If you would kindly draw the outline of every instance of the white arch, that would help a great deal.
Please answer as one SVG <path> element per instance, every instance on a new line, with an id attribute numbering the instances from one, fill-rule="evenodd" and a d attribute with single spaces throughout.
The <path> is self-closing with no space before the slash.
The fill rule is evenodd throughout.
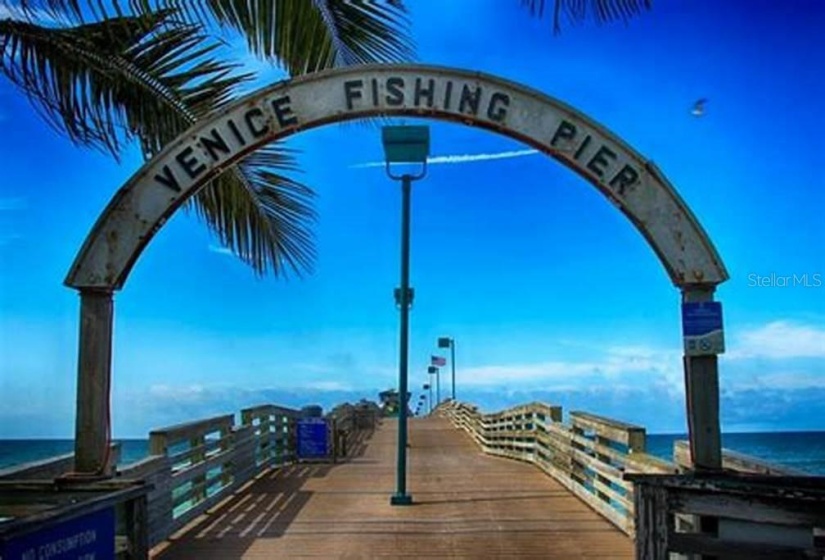
<path id="1" fill-rule="evenodd" d="M 174 211 L 207 182 L 247 154 L 268 143 L 325 124 L 376 115 L 418 116 L 482 127 L 531 145 L 570 167 L 596 187 L 627 216 L 657 254 L 676 286 L 714 287 L 729 277 L 710 240 L 684 202 L 657 168 L 612 133 L 573 108 L 546 95 L 507 80 L 464 70 L 421 65 L 368 65 L 324 72 L 280 82 L 251 94 L 194 125 L 143 166 L 115 195 L 93 228 L 75 260 L 64 283 L 73 288 L 109 291 L 121 288 L 139 254 Z"/>

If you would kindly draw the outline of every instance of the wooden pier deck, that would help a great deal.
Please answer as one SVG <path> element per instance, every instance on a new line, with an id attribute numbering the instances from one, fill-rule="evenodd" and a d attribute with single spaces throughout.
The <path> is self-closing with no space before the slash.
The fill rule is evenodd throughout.
<path id="1" fill-rule="evenodd" d="M 386 419 L 348 462 L 336 465 L 296 465 L 266 472 L 152 551 L 157 560 L 197 559 L 350 558 L 488 558 L 631 559 L 634 553 L 631 540 L 536 467 L 522 462 L 484 455 L 469 437 L 442 418 L 411 419 L 408 487 L 416 504 L 409 506 L 389 506 L 389 498 L 395 488 L 396 422 Z"/>

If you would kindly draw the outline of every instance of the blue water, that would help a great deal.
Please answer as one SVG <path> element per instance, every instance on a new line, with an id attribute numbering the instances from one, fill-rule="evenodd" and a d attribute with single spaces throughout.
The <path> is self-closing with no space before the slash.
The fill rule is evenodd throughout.
<path id="1" fill-rule="evenodd" d="M 36 461 L 68 453 L 73 453 L 74 440 L 43 439 L 21 440 L 0 440 L 0 469 L 2 469 L 27 462 Z M 121 445 L 121 455 L 118 464 L 128 464 L 148 456 L 148 440 L 134 439 L 117 440 Z"/>
<path id="2" fill-rule="evenodd" d="M 730 433 L 722 435 L 722 444 L 724 448 L 755 457 L 767 462 L 786 466 L 820 476 L 825 476 L 825 432 L 783 432 L 761 433 Z M 674 440 L 687 440 L 686 434 L 652 434 L 647 436 L 647 453 L 672 461 Z"/>
<path id="3" fill-rule="evenodd" d="M 813 474 L 825 476 L 825 432 L 775 432 L 771 433 L 732 433 L 723 435 L 723 447 L 759 458 L 770 463 L 781 464 Z M 0 440 L 0 469 L 27 462 L 34 461 L 72 452 L 73 448 L 73 440 L 38 440 Z M 686 438 L 685 434 L 650 434 L 647 440 L 647 452 L 667 460 L 672 460 L 673 441 Z M 118 464 L 127 464 L 141 459 L 148 455 L 148 440 L 129 439 L 118 440 L 121 444 L 121 458 Z"/>

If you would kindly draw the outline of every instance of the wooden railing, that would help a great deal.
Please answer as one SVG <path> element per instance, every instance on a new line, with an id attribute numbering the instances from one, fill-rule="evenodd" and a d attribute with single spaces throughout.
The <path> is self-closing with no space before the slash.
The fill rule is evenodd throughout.
<path id="1" fill-rule="evenodd" d="M 153 546 L 165 539 L 265 470 L 291 464 L 296 460 L 296 429 L 300 411 L 276 405 L 262 405 L 242 410 L 240 414 L 241 424 L 235 424 L 235 415 L 224 415 L 152 431 L 150 435 L 150 456 L 136 463 L 121 467 L 116 475 L 125 479 L 140 479 L 152 485 L 153 489 L 147 496 L 147 508 L 149 544 Z M 356 407 L 337 409 L 334 420 L 347 428 L 348 437 L 355 442 L 366 429 L 363 416 Z"/>
<path id="2" fill-rule="evenodd" d="M 265 469 L 295 461 L 295 421 L 299 411 L 273 405 L 264 405 L 241 410 L 241 424 L 236 426 L 234 415 L 224 415 L 152 431 L 149 438 L 150 456 L 136 463 L 123 466 L 117 472 L 118 477 L 144 480 L 154 487 L 147 497 L 148 531 L 150 547 L 162 541 Z"/>
<path id="3" fill-rule="evenodd" d="M 74 470 L 74 453 L 68 453 L 57 456 L 0 469 L 0 481 L 7 480 L 39 480 L 56 479 Z M 119 461 L 121 453 L 121 444 L 116 442 L 110 445 L 109 462 L 109 470 L 113 469 L 115 464 Z"/>
<path id="4" fill-rule="evenodd" d="M 706 554 L 708 558 L 740 559 L 785 558 L 825 558 L 825 477 L 817 477 L 729 450 L 723 450 L 723 472 L 711 474 L 679 474 L 693 468 L 687 441 L 675 441 L 673 463 L 646 454 L 646 434 L 643 428 L 584 412 L 570 412 L 568 424 L 563 423 L 561 407 L 536 403 L 520 406 L 493 414 L 482 414 L 473 405 L 451 402 L 440 406 L 437 412 L 450 418 L 456 426 L 466 431 L 486 453 L 534 463 L 627 534 L 636 538 L 638 560 L 664 560 L 694 554 Z"/>
<path id="5" fill-rule="evenodd" d="M 334 408 L 328 416 L 332 423 L 334 435 L 334 458 L 338 458 L 356 455 L 360 455 L 363 451 L 367 441 L 379 422 L 380 410 L 377 406 L 373 407 L 362 405 L 345 403 Z"/>
<path id="6" fill-rule="evenodd" d="M 155 430 L 149 434 L 149 456 L 135 463 L 119 466 L 115 471 L 115 479 L 88 483 L 86 488 L 75 483 L 65 492 L 55 492 L 54 481 L 73 469 L 73 455 L 69 454 L 0 471 L 0 487 L 29 492 L 33 489 L 47 496 L 49 503 L 58 503 L 64 495 L 71 497 L 71 492 L 96 490 L 104 494 L 114 488 L 140 487 L 140 499 L 133 508 L 139 508 L 140 521 L 130 521 L 131 509 L 122 515 L 125 524 L 134 527 L 117 538 L 119 543 L 129 543 L 129 551 L 118 549 L 121 558 L 145 559 L 147 550 L 167 538 L 266 470 L 293 463 L 296 459 L 296 428 L 301 413 L 297 410 L 275 405 L 263 405 L 242 410 L 239 424 L 235 424 L 235 415 L 229 414 Z M 336 408 L 330 416 L 333 434 L 340 431 L 344 439 L 343 448 L 334 445 L 334 457 L 340 458 L 348 447 L 352 453 L 363 447 L 376 422 L 375 411 L 368 407 L 346 405 Z M 1 526 L 8 534 L 19 525 L 29 523 L 25 518 L 9 526 L 7 517 L 0 516 L 6 523 Z M 115 443 L 111 455 L 111 464 L 116 463 L 120 449 Z M 69 513 L 56 512 L 54 518 L 61 519 Z M 51 489 L 50 492 L 40 492 L 39 488 Z M 34 510 L 42 506 L 33 502 Z M 140 528 L 140 538 L 135 536 Z"/>
<path id="7" fill-rule="evenodd" d="M 825 477 L 793 477 L 723 472 L 713 473 L 696 473 L 674 476 L 652 475 L 628 475 L 628 479 L 635 483 L 635 506 L 637 513 L 636 560 L 667 560 L 674 553 L 716 558 L 749 560 L 825 558 Z M 677 521 L 684 516 L 693 517 L 702 516 L 714 519 L 716 527 L 712 533 L 686 528 Z"/>
<path id="8" fill-rule="evenodd" d="M 533 463 L 575 494 L 628 535 L 635 534 L 633 485 L 623 479 L 624 473 L 675 473 L 678 466 L 645 453 L 645 429 L 584 412 L 571 412 L 569 424 L 562 423 L 562 407 L 534 403 L 487 415 L 479 413 L 476 407 L 463 403 L 451 402 L 441 406 L 438 412 L 449 417 L 455 425 L 467 431 L 486 453 Z"/>
<path id="9" fill-rule="evenodd" d="M 86 558 L 100 557 L 121 560 L 146 560 L 148 556 L 146 528 L 146 485 L 135 481 L 102 481 L 95 482 L 15 479 L 0 481 L 0 556 L 7 559 Z M 107 550 L 106 533 L 114 540 L 108 542 L 112 548 Z M 85 541 L 77 538 L 81 535 L 88 537 Z"/>
<path id="10" fill-rule="evenodd" d="M 727 449 L 723 449 L 723 469 L 744 473 L 771 475 L 798 476 L 810 476 L 810 474 L 800 470 L 781 465 L 770 463 L 758 458 Z M 692 470 L 693 466 L 688 441 L 675 441 L 674 446 L 674 460 L 677 465 L 684 470 Z"/>
<path id="11" fill-rule="evenodd" d="M 256 444 L 254 453 L 255 459 L 254 465 L 259 466 L 280 465 L 293 461 L 295 457 L 295 427 L 299 411 L 274 405 L 263 405 L 258 407 L 248 408 L 241 411 L 241 418 L 244 425 L 252 426 Z"/>

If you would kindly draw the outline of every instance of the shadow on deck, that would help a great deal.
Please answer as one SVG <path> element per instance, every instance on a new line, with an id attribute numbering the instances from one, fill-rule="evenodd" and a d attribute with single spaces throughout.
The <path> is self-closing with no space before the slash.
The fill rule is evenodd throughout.
<path id="1" fill-rule="evenodd" d="M 529 464 L 483 455 L 469 438 L 444 419 L 428 418 L 411 420 L 408 487 L 416 504 L 399 508 L 388 505 L 395 486 L 396 423 L 386 420 L 371 436 L 351 444 L 351 460 L 337 465 L 301 464 L 267 472 L 156 549 L 153 557 L 163 560 L 187 559 L 294 558 L 406 558 L 633 558 L 633 542 L 547 476 Z"/>

